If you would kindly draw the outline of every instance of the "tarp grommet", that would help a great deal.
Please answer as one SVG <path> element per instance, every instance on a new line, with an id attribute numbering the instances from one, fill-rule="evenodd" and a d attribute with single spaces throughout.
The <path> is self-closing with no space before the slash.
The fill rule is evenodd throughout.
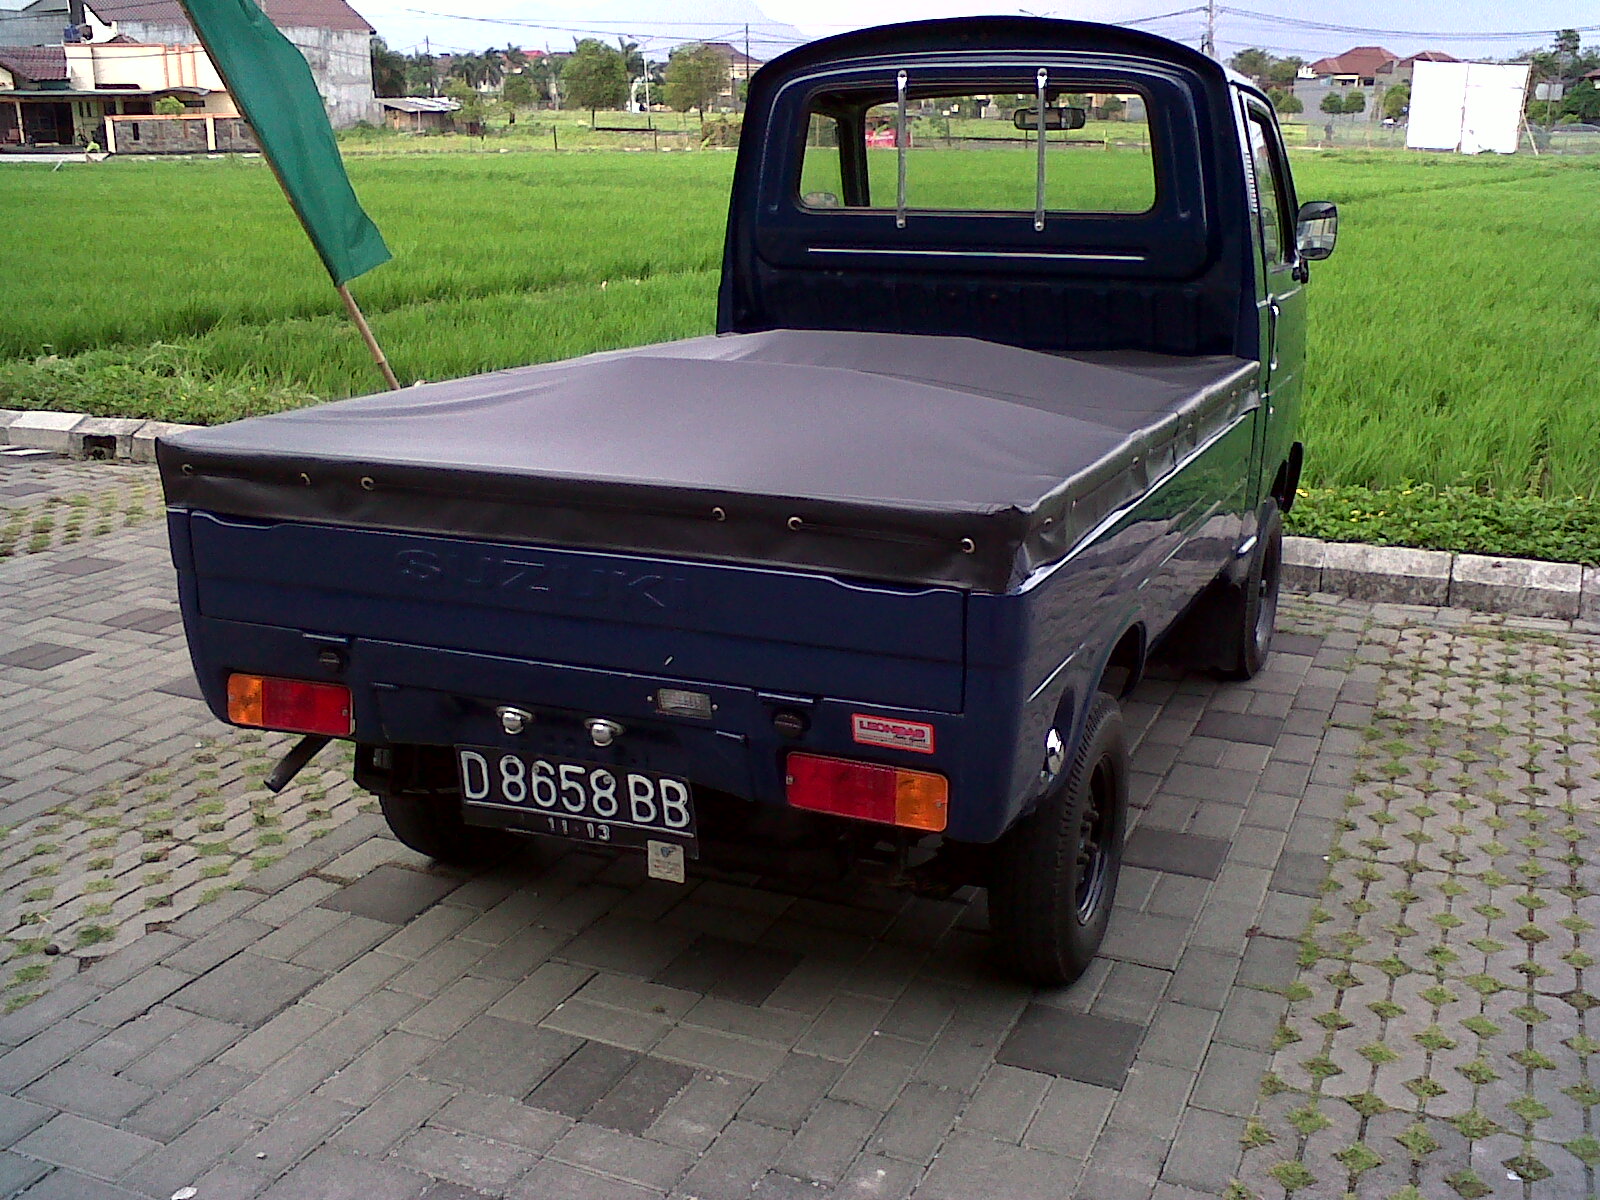
<path id="1" fill-rule="evenodd" d="M 308 473 L 301 472 L 299 476 L 300 482 L 305 486 L 311 486 L 312 482 L 311 478 Z"/>
<path id="2" fill-rule="evenodd" d="M 797 516 L 790 516 L 786 523 L 787 527 L 792 531 L 800 531 L 803 527 L 804 523 L 801 517 Z"/>
<path id="3" fill-rule="evenodd" d="M 371 476 L 365 476 L 360 478 L 360 485 L 363 490 L 372 491 L 375 487 L 375 483 Z"/>
<path id="4" fill-rule="evenodd" d="M 962 552 L 969 555 L 975 553 L 976 549 L 975 541 L 969 537 L 961 539 L 960 546 Z"/>
<path id="5" fill-rule="evenodd" d="M 714 506 L 711 510 L 711 515 L 714 520 L 720 522 L 725 521 L 727 517 L 726 511 L 721 506 Z"/>
<path id="6" fill-rule="evenodd" d="M 181 466 L 181 473 L 186 476 L 193 476 L 195 472 L 193 465 L 188 463 L 186 463 Z"/>

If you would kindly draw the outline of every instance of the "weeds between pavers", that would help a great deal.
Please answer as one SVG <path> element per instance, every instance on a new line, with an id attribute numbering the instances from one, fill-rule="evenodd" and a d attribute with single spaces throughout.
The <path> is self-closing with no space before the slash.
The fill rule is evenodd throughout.
<path id="1" fill-rule="evenodd" d="M 261 785 L 276 756 L 288 746 L 286 737 L 232 730 L 220 736 L 198 739 L 195 748 L 170 765 L 150 769 L 120 784 L 72 801 L 0 832 L 0 911 L 8 915 L 3 935 L 8 954 L 0 983 L 0 1006 L 11 1012 L 38 998 L 53 979 L 73 972 L 82 961 L 103 955 L 231 889 L 290 852 L 332 831 L 369 802 L 349 777 L 350 749 L 306 769 L 288 789 L 275 796 Z"/>
<path id="2" fill-rule="evenodd" d="M 104 484 L 95 490 L 56 495 L 0 510 L 0 558 L 48 551 L 149 521 L 161 508 L 160 487 L 152 471 L 132 473 L 121 469 L 97 477 L 85 475 L 84 482 Z"/>
<path id="3" fill-rule="evenodd" d="M 1600 1159 L 1598 1029 L 1591 1028 L 1600 922 L 1600 705 L 1600 641 L 1480 625 L 1372 629 L 1367 636 L 1393 645 L 1356 788 L 1339 823 L 1327 881 L 1302 944 L 1301 966 L 1258 1111 L 1246 1129 L 1244 1174 L 1231 1196 L 1485 1197 L 1511 1186 L 1527 1197 L 1591 1195 Z"/>

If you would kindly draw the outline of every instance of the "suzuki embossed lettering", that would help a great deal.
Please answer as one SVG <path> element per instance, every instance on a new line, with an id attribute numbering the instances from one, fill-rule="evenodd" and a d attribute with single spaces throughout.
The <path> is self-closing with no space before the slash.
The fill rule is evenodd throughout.
<path id="1" fill-rule="evenodd" d="M 585 611 L 599 609 L 629 613 L 683 611 L 688 605 L 688 582 L 685 578 L 634 569 L 543 559 L 521 554 L 461 554 L 409 548 L 396 554 L 394 561 L 397 574 L 406 581 L 457 592 L 492 592 L 498 596 L 547 601 L 549 607 L 562 608 L 581 605 Z"/>

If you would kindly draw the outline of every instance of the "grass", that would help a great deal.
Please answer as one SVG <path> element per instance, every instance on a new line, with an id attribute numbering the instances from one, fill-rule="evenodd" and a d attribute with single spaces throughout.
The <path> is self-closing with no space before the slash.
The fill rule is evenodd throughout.
<path id="1" fill-rule="evenodd" d="M 49 294 L 61 301 L 11 305 L 0 319 L 0 358 L 150 344 L 238 328 L 267 330 L 281 322 L 339 315 L 342 310 L 296 221 L 261 160 L 121 160 L 64 170 L 11 163 L 0 177 L 0 205 L 10 218 L 0 233 L 0 259 L 50 262 Z M 366 206 L 385 233 L 396 260 L 358 281 L 355 289 L 370 312 L 384 315 L 413 305 L 486 298 L 717 268 L 732 156 L 708 155 L 524 155 L 368 159 L 351 164 L 351 175 Z M 475 321 L 484 337 L 498 343 L 500 364 L 536 356 L 540 326 L 510 327 Z M 326 346 L 303 343 L 288 357 L 295 382 L 326 395 L 340 390 L 314 369 Z M 254 344 L 245 342 L 238 357 L 206 355 L 211 373 L 258 371 Z M 442 375 L 426 354 L 414 354 L 420 375 Z M 366 378 L 345 377 L 342 391 L 365 386 Z M 93 235 L 85 238 L 80 222 L 94 212 Z"/>
<path id="2" fill-rule="evenodd" d="M 1417 485 L 1373 488 L 1354 486 L 1303 489 L 1286 523 L 1291 533 L 1336 541 L 1412 547 L 1600 565 L 1600 497 L 1486 493 L 1466 488 Z"/>
<path id="3" fill-rule="evenodd" d="M 1345 212 L 1338 254 L 1315 269 L 1305 429 L 1315 484 L 1393 487 L 1407 483 L 1460 484 L 1501 494 L 1573 495 L 1600 492 L 1600 442 L 1593 435 L 1600 408 L 1592 380 L 1600 346 L 1600 279 L 1592 269 L 1592 248 L 1600 232 L 1600 214 L 1583 200 L 1600 176 L 1588 165 L 1450 161 L 1433 168 L 1394 163 L 1385 156 L 1359 154 L 1301 162 L 1300 192 L 1340 200 Z"/>
<path id="4" fill-rule="evenodd" d="M 1299 532 L 1595 560 L 1594 509 L 1570 498 L 1600 496 L 1600 402 L 1592 367 L 1600 358 L 1600 277 L 1590 268 L 1600 222 L 1592 197 L 1600 163 L 1337 151 L 1296 156 L 1300 195 L 1338 200 L 1344 218 L 1338 255 L 1315 267 L 1304 427 L 1308 492 L 1292 522 Z M 59 169 L 10 163 L 0 174 L 0 261 L 50 261 L 49 286 L 0 313 L 0 407 L 60 408 L 207 423 L 375 389 L 377 377 L 265 166 L 257 160 L 121 161 Z M 705 332 L 712 328 L 731 153 L 576 153 L 373 154 L 350 162 L 355 186 L 395 250 L 395 259 L 354 284 L 402 379 L 436 379 Z M 1135 178 L 1149 160 L 1130 150 L 1065 152 L 1085 168 Z M 1005 150 L 947 154 L 963 177 Z M 375 135 L 346 147 L 446 142 Z"/>

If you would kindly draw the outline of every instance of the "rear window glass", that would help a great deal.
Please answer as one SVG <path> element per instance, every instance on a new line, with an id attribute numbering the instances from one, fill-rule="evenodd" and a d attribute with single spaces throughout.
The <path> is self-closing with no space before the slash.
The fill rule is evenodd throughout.
<path id="1" fill-rule="evenodd" d="M 907 210 L 1033 214 L 1037 200 L 1038 146 L 1034 94 L 961 94 L 907 100 L 906 203 Z M 1052 213 L 1136 213 L 1149 212 L 1156 200 L 1157 183 L 1143 96 L 1136 93 L 1066 93 L 1049 97 L 1049 105 L 1083 111 L 1082 128 L 1046 129 L 1044 208 Z M 798 188 L 800 203 L 812 209 L 896 210 L 899 199 L 898 102 L 861 105 L 860 136 L 865 144 L 866 173 L 861 194 L 854 194 L 844 175 L 850 156 L 841 154 L 841 142 L 852 136 L 848 119 L 812 110 Z M 842 97 L 826 97 L 823 102 L 837 113 Z M 1026 129 L 1015 124 L 1020 109 Z"/>

